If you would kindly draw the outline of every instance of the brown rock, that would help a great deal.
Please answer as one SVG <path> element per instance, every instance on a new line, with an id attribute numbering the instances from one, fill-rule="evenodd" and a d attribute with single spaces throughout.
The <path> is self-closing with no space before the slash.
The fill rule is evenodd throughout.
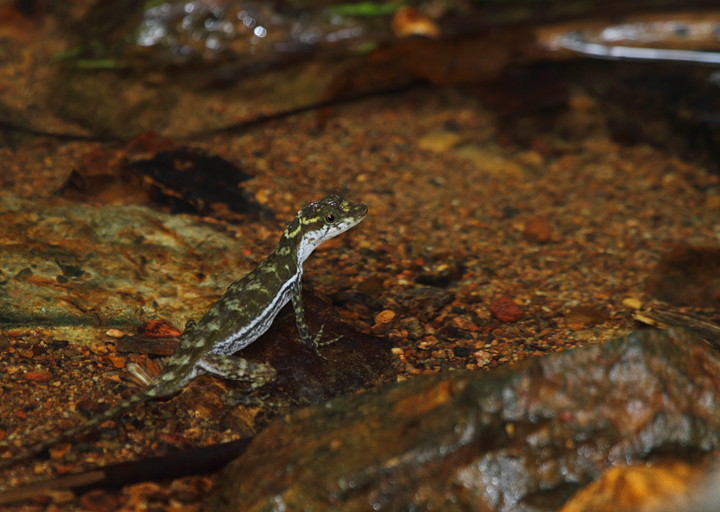
<path id="1" fill-rule="evenodd" d="M 385 310 L 378 313 L 375 317 L 375 324 L 386 324 L 391 322 L 395 317 L 396 313 L 391 310 Z"/>
<path id="2" fill-rule="evenodd" d="M 499 297 L 491 302 L 490 306 L 490 310 L 493 316 L 504 323 L 511 323 L 519 320 L 522 318 L 523 314 L 522 310 L 517 306 L 511 298 L 507 297 Z"/>
<path id="3" fill-rule="evenodd" d="M 382 336 L 388 334 L 389 332 L 395 325 L 394 319 L 396 318 L 396 313 L 390 310 L 385 310 L 378 313 L 375 317 L 375 324 L 372 326 L 371 331 L 374 335 L 378 336 Z"/>
<path id="4" fill-rule="evenodd" d="M 115 368 L 120 369 L 125 367 L 126 362 L 125 358 L 122 357 L 109 355 L 103 358 L 109 365 Z"/>
<path id="5" fill-rule="evenodd" d="M 52 374 L 48 372 L 26 372 L 23 376 L 24 379 L 32 382 L 36 382 L 40 383 L 49 381 L 52 377 Z"/>
<path id="6" fill-rule="evenodd" d="M 579 330 L 601 324 L 609 320 L 609 318 L 606 314 L 599 310 L 589 306 L 576 306 L 569 311 L 565 316 L 565 323 L 567 327 L 573 330 Z"/>
<path id="7" fill-rule="evenodd" d="M 552 231 L 550 226 L 546 220 L 541 217 L 533 217 L 526 224 L 523 233 L 523 238 L 531 242 L 541 243 L 545 243 L 550 241 L 552 237 Z"/>
<path id="8" fill-rule="evenodd" d="M 457 317 L 453 318 L 453 324 L 458 328 L 462 330 L 473 332 L 477 331 L 478 327 L 470 320 L 462 316 Z"/>
<path id="9" fill-rule="evenodd" d="M 21 357 L 29 359 L 32 359 L 34 355 L 32 351 L 27 349 L 17 348 L 17 352 Z"/>

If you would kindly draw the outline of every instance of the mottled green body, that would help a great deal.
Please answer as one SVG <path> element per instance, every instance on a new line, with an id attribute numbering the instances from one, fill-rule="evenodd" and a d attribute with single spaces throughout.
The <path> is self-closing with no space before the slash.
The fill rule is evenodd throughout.
<path id="1" fill-rule="evenodd" d="M 14 457 L 0 462 L 0 469 L 39 453 L 57 443 L 93 429 L 104 421 L 122 414 L 136 405 L 157 397 L 171 395 L 201 373 L 211 373 L 227 378 L 249 382 L 248 391 L 253 390 L 274 380 L 276 376 L 275 370 L 268 365 L 228 356 L 240 350 L 254 341 L 266 331 L 282 307 L 292 299 L 301 341 L 317 352 L 319 335 L 313 339 L 304 320 L 301 296 L 302 264 L 315 248 L 325 241 L 349 229 L 361 221 L 367 213 L 366 205 L 346 201 L 339 197 L 331 195 L 304 208 L 288 226 L 275 250 L 250 273 L 231 285 L 226 292 L 208 311 L 197 324 L 186 328 L 179 345 L 163 370 L 144 391 L 118 404 L 99 416 L 44 442 L 38 444 Z"/>

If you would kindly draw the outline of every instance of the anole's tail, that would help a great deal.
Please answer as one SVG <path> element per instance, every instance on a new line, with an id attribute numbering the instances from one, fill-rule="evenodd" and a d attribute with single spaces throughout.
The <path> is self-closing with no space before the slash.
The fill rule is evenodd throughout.
<path id="1" fill-rule="evenodd" d="M 22 461 L 26 460 L 35 456 L 47 449 L 61 442 L 72 439 L 80 435 L 91 431 L 104 422 L 122 415 L 135 406 L 143 403 L 157 396 L 147 392 L 147 390 L 120 402 L 103 413 L 73 428 L 69 429 L 54 437 L 31 446 L 18 454 L 12 457 L 5 459 L 0 459 L 0 470 L 6 469 Z"/>

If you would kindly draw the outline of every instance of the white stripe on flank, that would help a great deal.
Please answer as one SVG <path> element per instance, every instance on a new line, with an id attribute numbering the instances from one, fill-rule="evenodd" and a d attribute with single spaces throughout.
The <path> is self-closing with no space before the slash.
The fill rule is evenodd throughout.
<path id="1" fill-rule="evenodd" d="M 275 317 L 282 307 L 289 302 L 293 292 L 292 287 L 302 277 L 302 267 L 298 266 L 297 272 L 289 279 L 285 283 L 267 307 L 248 324 L 226 338 L 215 343 L 215 344 L 208 354 L 220 354 L 227 355 L 232 354 L 242 349 L 250 344 L 267 331 Z M 243 338 L 240 343 L 233 343 L 240 338 Z"/>

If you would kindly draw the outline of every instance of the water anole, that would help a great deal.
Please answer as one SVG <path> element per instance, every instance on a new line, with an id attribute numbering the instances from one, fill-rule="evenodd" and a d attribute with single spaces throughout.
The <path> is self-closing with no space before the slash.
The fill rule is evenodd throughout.
<path id="1" fill-rule="evenodd" d="M 0 461 L 0 469 L 6 468 L 34 456 L 60 442 L 65 441 L 92 430 L 107 420 L 118 417 L 134 407 L 152 399 L 173 394 L 199 375 L 209 373 L 230 379 L 249 382 L 248 393 L 275 380 L 277 372 L 269 365 L 229 356 L 249 345 L 267 331 L 276 316 L 287 302 L 292 301 L 301 342 L 319 354 L 318 348 L 329 343 L 319 344 L 323 329 L 313 338 L 305 321 L 301 293 L 301 280 L 304 262 L 319 245 L 351 228 L 363 220 L 368 210 L 366 205 L 347 201 L 335 195 L 329 195 L 299 211 L 296 217 L 287 227 L 274 251 L 251 272 L 229 286 L 225 294 L 215 302 L 198 323 L 187 327 L 181 337 L 180 343 L 165 367 L 144 390 L 110 408 L 105 412 L 54 437 L 31 446 L 17 455 Z"/>

